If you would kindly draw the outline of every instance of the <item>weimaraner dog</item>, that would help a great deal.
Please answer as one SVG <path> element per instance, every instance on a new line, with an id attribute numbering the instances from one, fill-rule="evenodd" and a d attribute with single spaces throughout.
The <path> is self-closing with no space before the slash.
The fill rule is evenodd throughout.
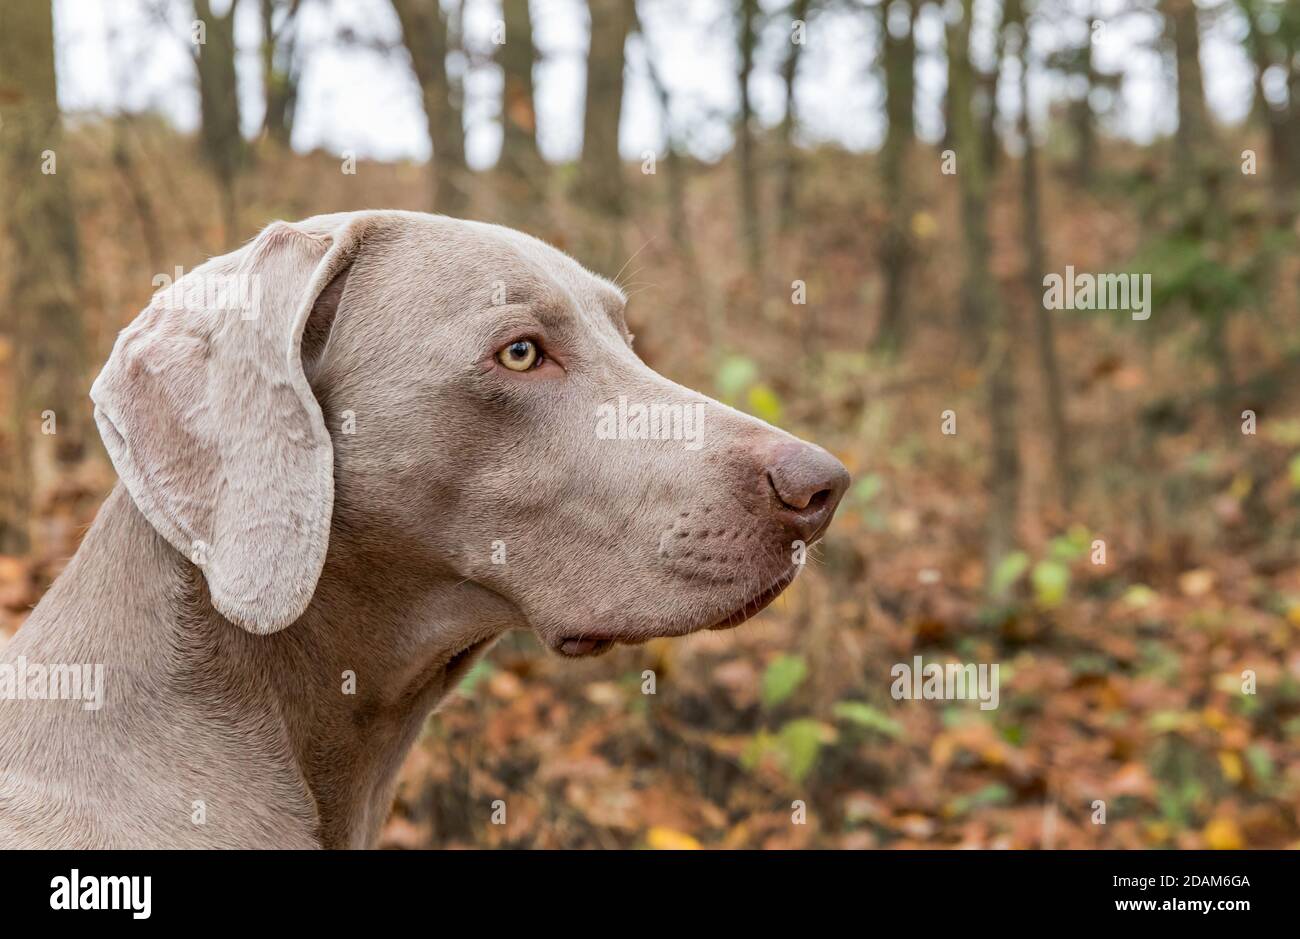
<path id="1" fill-rule="evenodd" d="M 120 478 L 72 561 L 0 656 L 0 750 L 0 847 L 363 847 L 373 844 L 391 805 L 398 769 L 429 713 L 493 641 L 509 629 L 531 629 L 543 645 L 564 657 L 598 654 L 612 645 L 735 626 L 768 604 L 800 571 L 803 549 L 824 532 L 849 481 L 844 466 L 823 450 L 673 383 L 651 370 L 633 353 L 621 291 L 553 248 L 507 228 L 415 213 L 385 211 L 324 215 L 295 224 L 273 223 L 246 247 L 203 264 L 154 300 L 122 333 L 91 391 L 97 425 Z M 95 703 L 70 680 L 103 672 Z"/>

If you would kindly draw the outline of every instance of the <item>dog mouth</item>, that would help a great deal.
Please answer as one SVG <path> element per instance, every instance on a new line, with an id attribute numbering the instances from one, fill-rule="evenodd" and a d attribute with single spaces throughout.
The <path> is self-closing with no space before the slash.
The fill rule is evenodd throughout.
<path id="1" fill-rule="evenodd" d="M 799 568 L 793 567 L 777 579 L 774 583 L 728 615 L 705 628 L 711 631 L 717 631 L 735 628 L 756 615 L 768 606 L 785 590 L 798 574 Z"/>
<path id="2" fill-rule="evenodd" d="M 666 632 L 662 635 L 678 636 L 700 631 L 717 631 L 735 628 L 758 614 L 773 602 L 791 583 L 799 571 L 797 566 L 779 576 L 776 581 L 721 618 L 686 630 Z M 567 657 L 586 657 L 597 656 L 607 652 L 617 644 L 640 644 L 656 636 L 619 637 L 603 633 L 585 633 L 580 635 L 562 637 L 553 647 L 556 652 Z"/>

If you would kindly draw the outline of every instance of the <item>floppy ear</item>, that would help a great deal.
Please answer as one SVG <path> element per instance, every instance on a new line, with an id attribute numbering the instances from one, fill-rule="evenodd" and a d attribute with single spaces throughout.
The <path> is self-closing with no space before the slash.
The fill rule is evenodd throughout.
<path id="1" fill-rule="evenodd" d="M 317 402 L 305 378 L 300 350 L 304 330 L 318 294 L 353 260 L 360 238 L 359 225 L 346 225 L 325 236 L 276 221 L 244 248 L 206 263 L 154 297 L 148 307 L 118 336 L 113 352 L 91 389 L 96 421 L 113 464 L 137 506 L 159 533 L 203 571 L 215 608 L 228 619 L 253 633 L 268 634 L 284 628 L 303 613 L 315 590 L 326 555 L 333 504 L 332 444 Z"/>

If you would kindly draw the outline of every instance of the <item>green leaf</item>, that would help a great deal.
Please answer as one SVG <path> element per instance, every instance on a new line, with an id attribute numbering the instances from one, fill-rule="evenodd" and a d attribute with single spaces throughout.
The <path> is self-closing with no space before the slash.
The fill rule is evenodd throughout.
<path id="1" fill-rule="evenodd" d="M 1151 732 L 1159 734 L 1182 731 L 1188 724 L 1188 716 L 1186 712 L 1165 709 L 1157 711 L 1150 715 L 1146 722 Z"/>
<path id="2" fill-rule="evenodd" d="M 1024 551 L 1015 551 L 1003 557 L 995 569 L 991 584 L 991 590 L 994 596 L 1003 596 L 1016 583 L 1029 567 L 1030 559 Z"/>
<path id="3" fill-rule="evenodd" d="M 1252 772 L 1256 778 L 1262 782 L 1270 781 L 1274 773 L 1274 762 L 1268 750 L 1259 744 L 1254 744 L 1247 748 L 1245 755 Z"/>
<path id="4" fill-rule="evenodd" d="M 872 501 L 883 490 L 884 482 L 883 478 L 877 473 L 870 473 L 855 482 L 851 489 L 851 497 L 856 503 L 864 505 Z"/>
<path id="5" fill-rule="evenodd" d="M 1271 439 L 1284 446 L 1300 446 L 1300 419 L 1281 419 L 1274 417 L 1269 421 L 1268 435 Z M 1295 458 L 1300 459 L 1300 454 Z"/>
<path id="6" fill-rule="evenodd" d="M 765 730 L 759 730 L 745 747 L 740 756 L 741 765 L 747 770 L 752 771 L 758 767 L 766 754 L 776 748 L 777 742 L 775 736 Z"/>
<path id="7" fill-rule="evenodd" d="M 1290 483 L 1293 489 L 1300 490 L 1300 453 L 1298 453 L 1289 461 L 1289 477 Z"/>
<path id="8" fill-rule="evenodd" d="M 775 392 L 768 386 L 764 384 L 757 384 L 750 388 L 747 397 L 748 410 L 754 415 L 765 421 L 772 423 L 779 423 L 782 413 L 782 407 L 779 399 Z"/>
<path id="9" fill-rule="evenodd" d="M 782 726 L 778 733 L 778 744 L 785 772 L 794 782 L 801 782 L 815 764 L 820 751 L 826 729 L 824 725 L 814 719 L 804 718 L 794 720 Z"/>
<path id="10" fill-rule="evenodd" d="M 780 770 L 796 782 L 801 781 L 814 766 L 823 744 L 835 741 L 835 729 L 812 718 L 801 718 L 785 723 L 775 734 L 763 729 L 755 734 L 743 751 L 740 758 L 742 766 L 751 771 L 757 769 L 769 756 L 773 757 Z"/>
<path id="11" fill-rule="evenodd" d="M 904 736 L 903 726 L 878 709 L 860 701 L 841 701 L 834 704 L 833 713 L 838 718 L 895 739 L 900 739 Z"/>
<path id="12" fill-rule="evenodd" d="M 991 783 L 974 793 L 957 796 L 949 804 L 949 810 L 955 815 L 964 815 L 972 809 L 987 805 L 1000 805 L 1009 803 L 1012 799 L 1011 790 L 1005 785 L 1001 783 Z"/>
<path id="13" fill-rule="evenodd" d="M 758 378 L 758 367 L 754 361 L 742 356 L 729 356 L 722 361 L 717 374 L 717 387 L 722 397 L 734 400 Z"/>
<path id="14" fill-rule="evenodd" d="M 1063 562 L 1068 562 L 1076 560 L 1087 554 L 1091 546 L 1091 535 L 1086 527 L 1079 525 L 1073 525 L 1066 534 L 1052 539 L 1049 545 L 1049 555 L 1052 559 Z"/>
<path id="15" fill-rule="evenodd" d="M 1143 584 L 1134 584 L 1127 589 L 1123 596 L 1123 602 L 1137 610 L 1149 606 L 1158 599 L 1158 594 L 1149 587 Z"/>
<path id="16" fill-rule="evenodd" d="M 764 706 L 772 708 L 787 700 L 799 687 L 807 676 L 807 664 L 801 656 L 793 655 L 783 655 L 770 662 L 763 675 L 761 695 Z"/>
<path id="17" fill-rule="evenodd" d="M 1070 582 L 1070 571 L 1066 565 L 1058 561 L 1045 559 L 1040 561 L 1035 565 L 1031 574 L 1031 580 L 1036 601 L 1042 606 L 1048 608 L 1059 606 L 1067 596 Z"/>

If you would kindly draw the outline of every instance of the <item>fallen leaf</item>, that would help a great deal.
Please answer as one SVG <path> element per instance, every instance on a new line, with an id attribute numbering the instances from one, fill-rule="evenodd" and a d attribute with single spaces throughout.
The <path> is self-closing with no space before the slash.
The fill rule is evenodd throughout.
<path id="1" fill-rule="evenodd" d="M 1212 820 L 1206 825 L 1202 833 L 1207 847 L 1216 850 L 1238 850 L 1244 848 L 1244 841 L 1237 823 L 1231 818 L 1221 817 Z"/>
<path id="2" fill-rule="evenodd" d="M 657 850 L 698 850 L 702 847 L 696 839 L 688 834 L 669 828 L 657 826 L 648 830 L 646 837 L 646 842 L 649 848 Z"/>

